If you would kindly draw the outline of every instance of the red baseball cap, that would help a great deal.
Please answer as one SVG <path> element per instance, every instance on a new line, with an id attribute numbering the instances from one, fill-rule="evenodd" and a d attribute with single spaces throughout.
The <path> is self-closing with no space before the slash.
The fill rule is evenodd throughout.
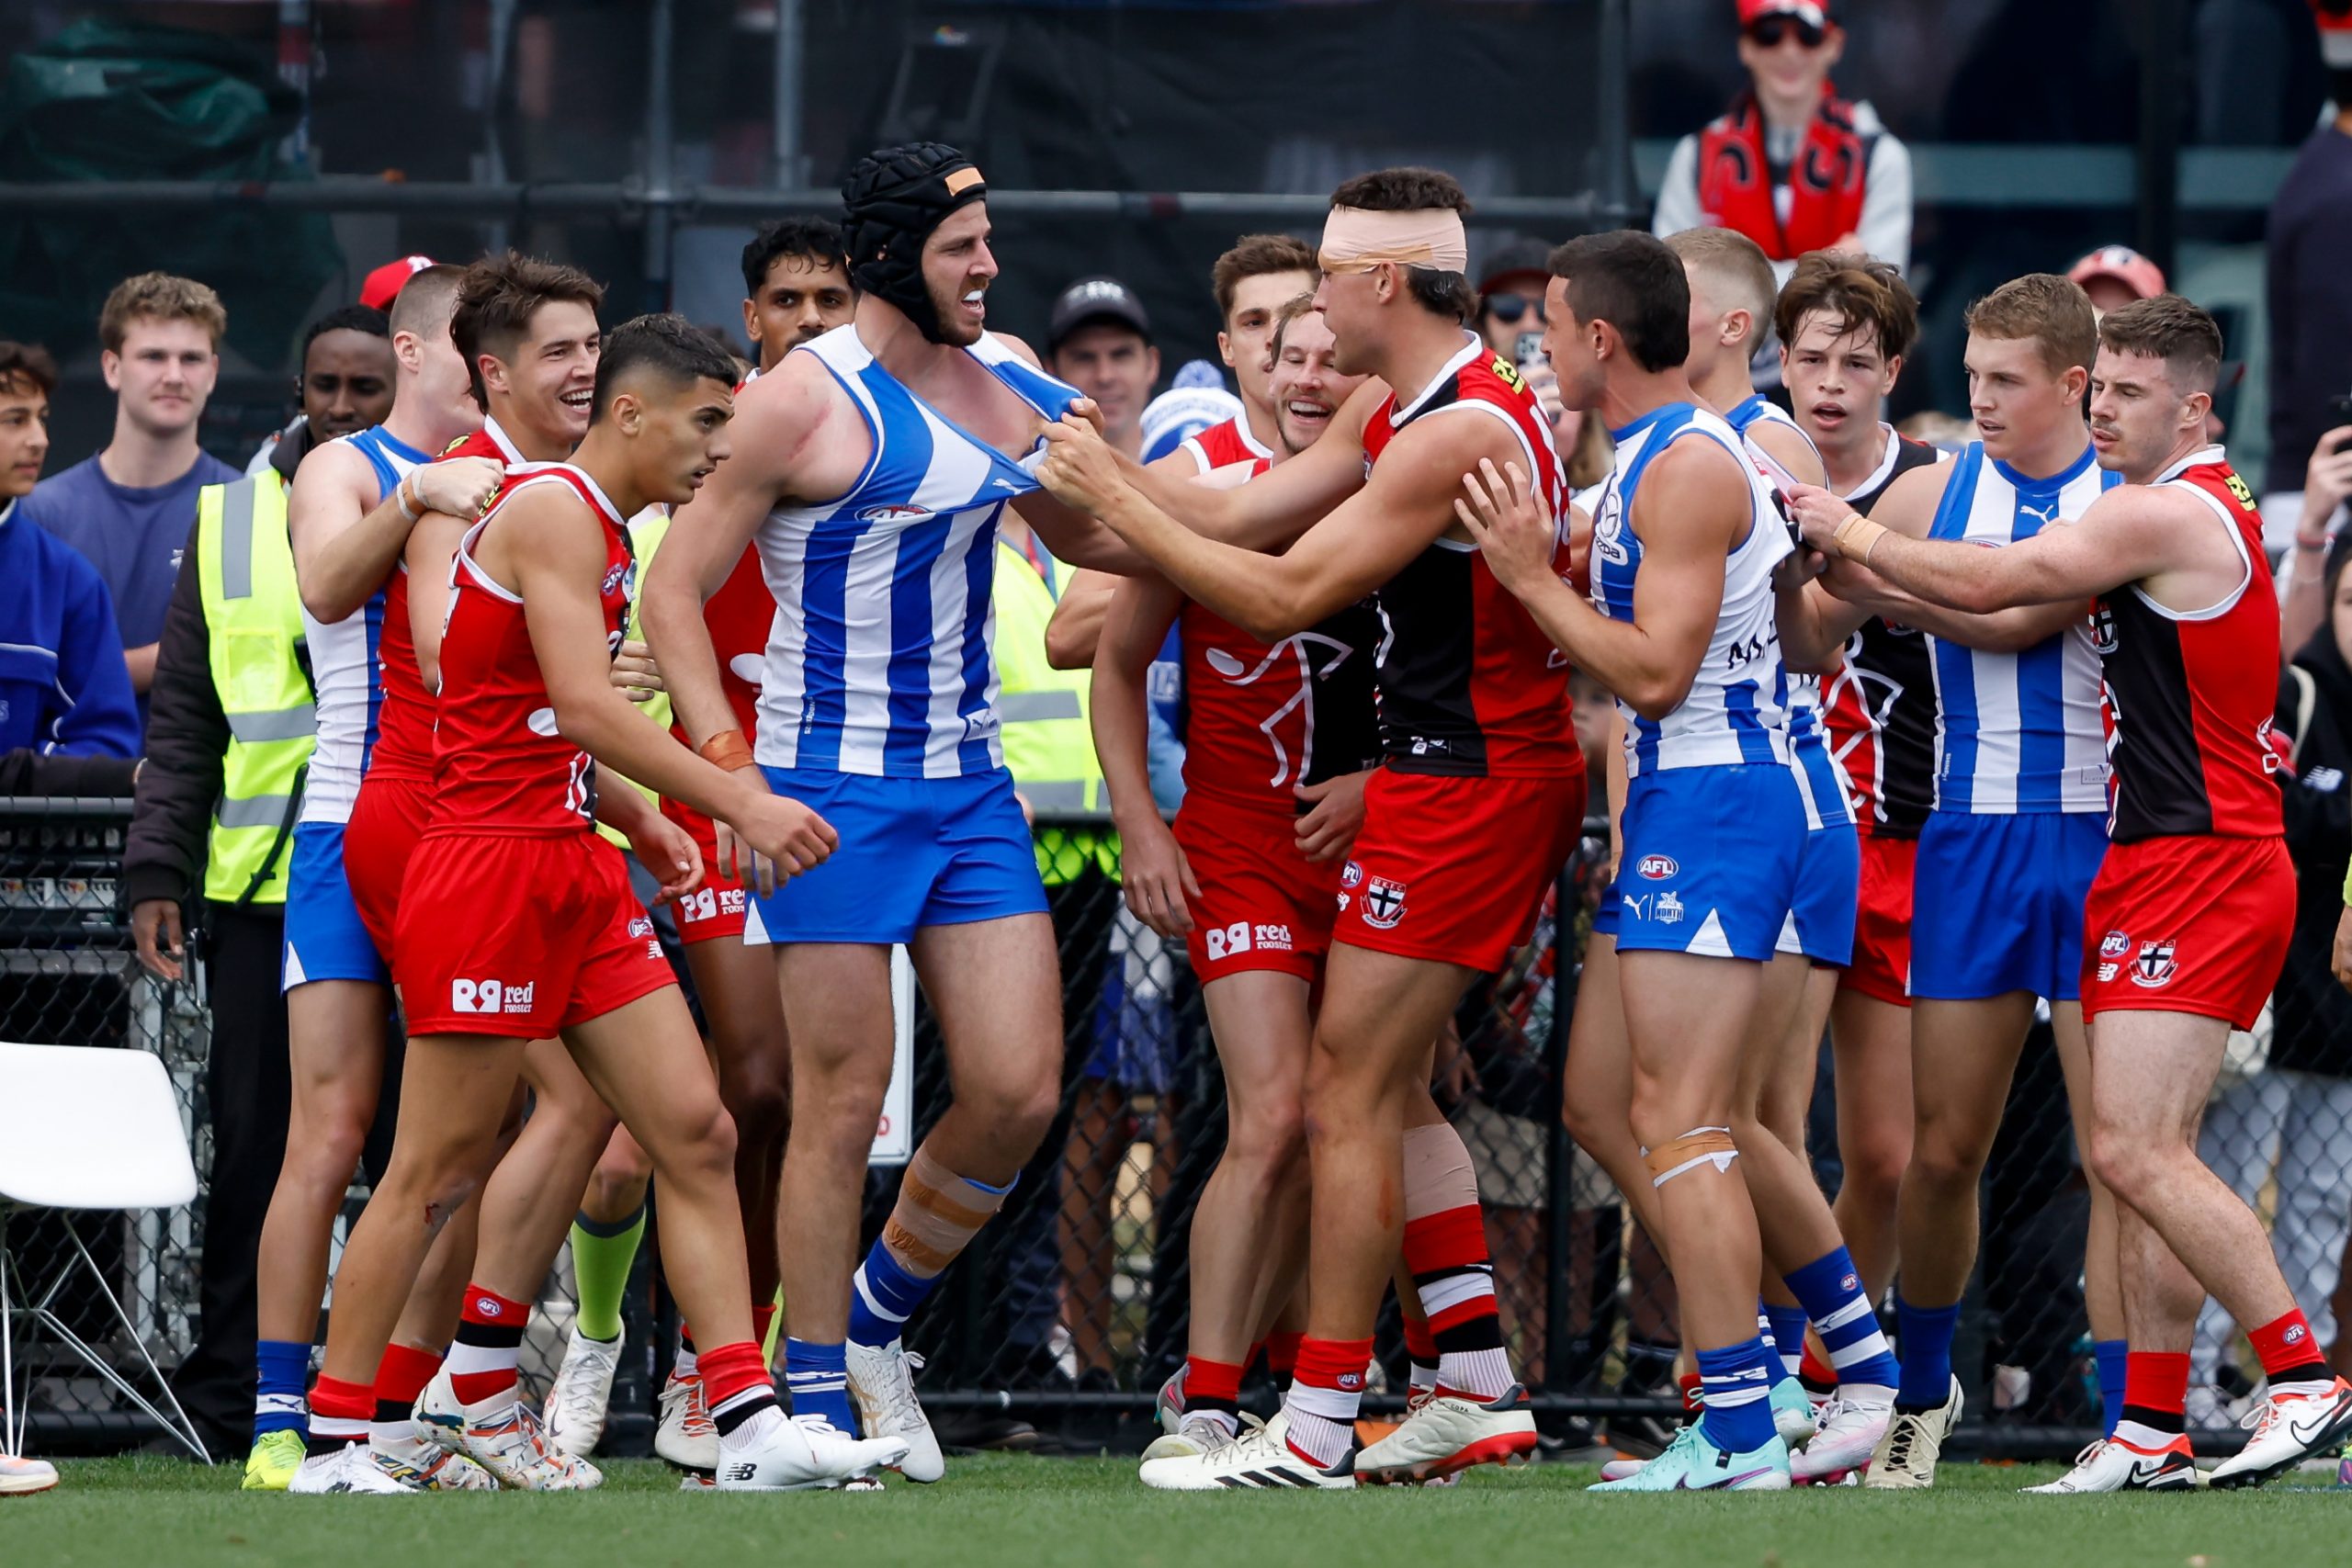
<path id="1" fill-rule="evenodd" d="M 2312 7 L 2319 31 L 2324 63 L 2332 70 L 2352 68 L 2352 6 L 2342 0 L 2312 0 Z"/>
<path id="2" fill-rule="evenodd" d="M 1739 22 L 1743 29 L 1767 16 L 1784 15 L 1826 29 L 1836 23 L 1834 0 L 1737 0 Z"/>
<path id="3" fill-rule="evenodd" d="M 377 267 L 366 276 L 357 300 L 363 306 L 389 311 L 401 290 L 413 275 L 435 265 L 433 258 L 421 254 L 411 254 Z"/>
<path id="4" fill-rule="evenodd" d="M 2067 277 L 2081 287 L 2097 278 L 2111 278 L 2122 284 L 2142 300 L 2154 298 L 2166 291 L 2166 280 L 2161 268 L 2143 254 L 2128 246 L 2109 244 L 2081 258 L 2069 270 Z"/>

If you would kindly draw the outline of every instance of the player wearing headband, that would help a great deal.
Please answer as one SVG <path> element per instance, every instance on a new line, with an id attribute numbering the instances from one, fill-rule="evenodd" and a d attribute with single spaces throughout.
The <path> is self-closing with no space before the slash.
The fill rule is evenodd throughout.
<path id="1" fill-rule="evenodd" d="M 1473 977 L 1498 968 L 1528 931 L 1544 890 L 1577 839 L 1584 800 L 1584 772 L 1569 717 L 1568 671 L 1532 620 L 1498 585 L 1451 512 L 1463 473 L 1483 462 L 1517 465 L 1566 517 L 1565 483 L 1544 415 L 1514 369 L 1464 327 L 1472 311 L 1460 186 L 1440 172 L 1403 167 L 1359 176 L 1338 188 L 1324 232 L 1317 303 L 1336 341 L 1335 369 L 1370 377 L 1311 447 L 1236 490 L 1220 491 L 1132 466 L 1084 428 L 1067 420 L 1040 474 L 1059 496 L 1104 519 L 1183 592 L 1257 639 L 1277 643 L 1375 592 L 1390 633 L 1378 661 L 1384 762 L 1366 787 L 1365 821 L 1340 880 L 1341 901 L 1305 1089 L 1311 1178 L 1309 1328 L 1281 1416 L 1228 1448 L 1147 1464 L 1147 1484 L 1186 1490 L 1281 1486 L 1344 1488 L 1366 1479 L 1421 1479 L 1531 1451 L 1534 1428 L 1503 1349 L 1471 1166 L 1457 1136 L 1423 1111 L 1430 1047 Z M 1401 1240 L 1440 1352 L 1439 1385 L 1395 1433 L 1356 1454 L 1352 1433 L 1377 1307 Z M 1566 539 L 1554 539 L 1555 569 L 1570 566 Z"/>
<path id="2" fill-rule="evenodd" d="M 1039 369 L 1025 345 L 985 330 L 987 292 L 997 275 L 981 173 L 952 147 L 925 143 L 885 149 L 857 162 L 843 186 L 857 310 L 852 322 L 800 345 L 741 392 L 731 458 L 684 511 L 648 573 L 643 617 L 680 719 L 706 758 L 820 812 L 841 839 L 822 866 L 758 870 L 745 940 L 773 946 L 790 1036 L 795 1104 L 778 1202 L 788 1381 L 795 1406 L 850 1426 L 910 1442 L 904 1474 L 927 1482 L 944 1473 L 940 1450 L 914 1395 L 899 1333 L 943 1271 L 1001 1203 L 1054 1117 L 1060 1086 L 1059 970 L 1030 834 L 1001 758 L 989 625 L 997 517 L 1012 503 L 1059 559 L 1114 568 L 1132 558 L 1112 536 L 1040 491 L 1023 458 L 1078 394 Z M 865 1164 L 892 1066 L 889 950 L 906 943 L 941 1026 L 956 1099 L 913 1155 L 890 1221 L 851 1280 Z M 756 750 L 746 744 L 728 702 L 702 607 L 754 538 L 776 608 L 762 683 Z M 716 843 L 722 874 L 749 859 L 723 824 Z"/>

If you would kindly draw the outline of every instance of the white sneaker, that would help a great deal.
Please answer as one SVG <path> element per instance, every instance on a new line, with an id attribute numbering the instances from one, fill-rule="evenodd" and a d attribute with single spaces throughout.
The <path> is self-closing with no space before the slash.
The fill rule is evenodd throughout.
<path id="1" fill-rule="evenodd" d="M 1537 1447 L 1537 1434 L 1524 1387 L 1516 1384 L 1490 1402 L 1441 1386 L 1426 1400 L 1409 1405 L 1405 1419 L 1394 1432 L 1360 1450 L 1354 1462 L 1358 1477 L 1377 1483 L 1420 1482 L 1484 1463 L 1525 1463 Z"/>
<path id="2" fill-rule="evenodd" d="M 1805 1448 L 1792 1455 L 1792 1478 L 1798 1483 L 1835 1483 L 1868 1465 L 1893 1416 L 1892 1403 L 1853 1404 L 1834 1393 L 1819 1410 L 1817 1428 Z"/>
<path id="3" fill-rule="evenodd" d="M 1171 1437 L 1177 1435 L 1185 1414 L 1183 1389 L 1187 1367 L 1181 1363 L 1162 1384 L 1155 1398 L 1155 1415 L 1163 1433 Z"/>
<path id="4" fill-rule="evenodd" d="M 817 1416 L 789 1417 L 773 1407 L 753 1416 L 721 1443 L 716 1480 L 718 1490 L 768 1491 L 870 1489 L 854 1483 L 870 1479 L 871 1470 L 901 1462 L 908 1454 L 903 1438 L 853 1438 Z"/>
<path id="5" fill-rule="evenodd" d="M 365 1441 L 348 1444 L 325 1454 L 306 1455 L 286 1490 L 294 1495 L 362 1494 L 376 1495 L 421 1494 L 428 1489 L 421 1473 L 408 1465 L 377 1455 Z"/>
<path id="6" fill-rule="evenodd" d="M 2238 1454 L 2219 1463 L 2208 1476 L 2210 1485 L 2223 1488 L 2256 1486 L 2298 1465 L 2308 1458 L 2335 1451 L 2352 1433 L 2352 1384 L 2338 1377 L 2326 1392 L 2312 1395 L 2283 1394 L 2275 1390 L 2240 1423 L 2253 1427 L 2253 1435 Z"/>
<path id="7" fill-rule="evenodd" d="M 1871 1454 L 1865 1484 L 1876 1489 L 1925 1489 L 1932 1485 L 1941 1446 L 1959 1423 L 1965 1401 L 1956 1376 L 1951 1381 L 1947 1403 L 1934 1410 L 1916 1415 L 1892 1411 L 1887 1427 Z"/>
<path id="8" fill-rule="evenodd" d="M 379 1460 L 391 1466 L 404 1466 L 417 1474 L 427 1491 L 498 1491 L 498 1482 L 473 1461 L 461 1454 L 445 1450 L 421 1431 L 408 1439 L 370 1443 Z"/>
<path id="9" fill-rule="evenodd" d="M 863 1432 L 870 1438 L 901 1438 L 908 1449 L 902 1459 L 890 1462 L 908 1481 L 925 1483 L 938 1482 L 945 1473 L 942 1450 L 912 1388 L 911 1373 L 924 1364 L 920 1356 L 905 1351 L 899 1340 L 876 1348 L 849 1341 L 845 1346 L 848 1390 L 855 1404 Z"/>
<path id="10" fill-rule="evenodd" d="M 1618 1458 L 1604 1462 L 1600 1469 L 1600 1481 L 1605 1483 L 1627 1479 L 1639 1473 L 1649 1461 L 1640 1458 Z"/>
<path id="11" fill-rule="evenodd" d="M 1330 1469 L 1321 1469 L 1292 1450 L 1286 1441 L 1287 1416 L 1278 1414 L 1272 1420 L 1214 1452 L 1155 1461 L 1141 1466 L 1140 1478 L 1148 1488 L 1177 1491 L 1213 1491 L 1241 1489 L 1298 1489 L 1351 1490 L 1357 1484 L 1352 1454 L 1344 1454 Z"/>
<path id="12" fill-rule="evenodd" d="M 512 1395 L 503 1395 L 465 1408 L 459 1451 L 487 1471 L 503 1488 L 529 1491 L 590 1490 L 601 1485 L 602 1475 L 589 1461 L 565 1453 L 548 1443 L 537 1414 L 520 1399 L 518 1388 Z"/>
<path id="13" fill-rule="evenodd" d="M 1182 1414 L 1176 1429 L 1154 1439 L 1141 1454 L 1144 1463 L 1165 1459 L 1193 1457 L 1213 1452 L 1239 1440 L 1244 1429 L 1254 1428 L 1264 1424 L 1259 1417 L 1245 1413 L 1238 1417 L 1243 1429 L 1228 1430 L 1216 1412 L 1198 1411 Z"/>
<path id="14" fill-rule="evenodd" d="M 626 1337 L 625 1333 L 607 1342 L 584 1337 L 575 1325 L 571 1332 L 565 1352 L 543 1404 L 542 1420 L 548 1442 L 567 1454 L 584 1458 L 595 1451 L 606 1423 L 611 1392 Z"/>
<path id="15" fill-rule="evenodd" d="M 413 1405 L 412 1415 L 420 1435 L 448 1453 L 461 1453 L 465 1416 L 463 1404 L 456 1396 L 447 1364 L 430 1380 Z"/>
<path id="16" fill-rule="evenodd" d="M 705 1405 L 703 1383 L 698 1372 L 683 1375 L 673 1367 L 659 1395 L 659 1420 L 653 1446 L 658 1458 L 689 1471 L 712 1471 L 719 1461 L 719 1437 Z"/>
<path id="17" fill-rule="evenodd" d="M 2195 1489 L 2202 1481 L 2187 1438 L 2180 1435 L 2157 1450 L 2144 1450 L 2120 1438 L 2109 1437 L 2093 1441 L 2077 1455 L 2074 1468 L 2057 1481 L 2020 1490 L 2038 1495 L 2100 1494 L 2131 1490 L 2172 1491 Z"/>
<path id="18" fill-rule="evenodd" d="M 29 1495 L 50 1489 L 57 1484 L 59 1477 L 54 1466 L 46 1461 L 0 1453 L 0 1495 Z"/>

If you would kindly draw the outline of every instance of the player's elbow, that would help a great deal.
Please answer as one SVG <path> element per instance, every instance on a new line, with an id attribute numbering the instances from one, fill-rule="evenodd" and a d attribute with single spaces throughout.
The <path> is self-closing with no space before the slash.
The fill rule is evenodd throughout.
<path id="1" fill-rule="evenodd" d="M 1046 654 L 1049 667 L 1057 671 L 1091 669 L 1095 661 L 1099 635 L 1099 625 L 1092 623 L 1066 622 L 1058 615 L 1048 623 L 1046 639 Z"/>
<path id="2" fill-rule="evenodd" d="M 297 579 L 304 612 L 321 626 L 337 625 L 356 611 L 366 600 L 365 593 L 355 596 L 345 590 L 344 585 L 332 580 L 332 575 L 315 570 Z"/>

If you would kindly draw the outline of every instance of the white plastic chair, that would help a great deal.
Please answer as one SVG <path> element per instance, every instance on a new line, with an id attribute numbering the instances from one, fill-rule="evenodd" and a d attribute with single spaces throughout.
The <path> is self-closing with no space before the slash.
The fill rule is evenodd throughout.
<path id="1" fill-rule="evenodd" d="M 14 1376 L 13 1331 L 19 1315 L 46 1331 L 206 1463 L 210 1457 L 98 1264 L 75 1228 L 72 1212 L 174 1208 L 193 1201 L 198 1188 L 172 1084 L 160 1059 L 141 1050 L 0 1043 L 0 1453 L 21 1454 L 30 1382 L 20 1398 Z M 78 1268 L 111 1308 L 172 1413 L 168 1417 L 51 1308 Z M 57 1210 L 73 1249 L 45 1287 L 14 1302 L 6 1243 L 9 1212 L 17 1208 Z"/>

